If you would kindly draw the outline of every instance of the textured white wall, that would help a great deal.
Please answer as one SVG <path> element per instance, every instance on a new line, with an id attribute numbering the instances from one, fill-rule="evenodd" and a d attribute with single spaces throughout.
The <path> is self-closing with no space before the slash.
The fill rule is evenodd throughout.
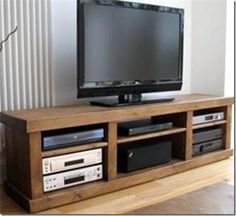
<path id="1" fill-rule="evenodd" d="M 225 71 L 225 61 L 226 27 L 226 0 L 193 0 L 192 3 L 192 68 L 191 72 L 192 74 L 192 92 L 202 93 L 209 94 L 224 95 Z"/>
<path id="2" fill-rule="evenodd" d="M 76 0 L 52 0 L 52 32 L 53 42 L 52 65 L 53 97 L 53 104 L 58 105 L 75 104 L 80 102 L 76 97 L 77 91 L 77 87 L 76 78 L 77 80 L 76 57 Z M 183 76 L 184 78 L 182 91 L 176 92 L 167 93 L 167 95 L 185 93 L 190 93 L 191 87 L 191 1 L 187 0 L 136 0 L 135 2 L 149 3 L 159 5 L 176 7 L 185 9 L 185 24 L 184 47 L 184 55 Z M 164 93 L 154 94 L 155 95 L 162 95 Z M 147 94 L 149 96 L 154 95 L 152 94 Z"/>
<path id="3" fill-rule="evenodd" d="M 18 27 L 17 32 L 10 36 L 9 40 L 3 44 L 3 49 L 0 55 L 0 97 L 1 95 L 0 111 L 13 110 L 49 106 L 51 105 L 51 92 L 50 85 L 51 81 L 50 68 L 50 43 L 51 30 L 50 23 L 50 1 L 46 0 L 0 0 L 0 41 L 4 40 L 8 34 L 17 26 Z"/>
<path id="4" fill-rule="evenodd" d="M 0 41 L 3 41 L 10 32 L 17 26 L 18 28 L 16 33 L 10 37 L 8 41 L 3 44 L 3 48 L 0 54 L 0 111 L 14 110 L 40 107 L 51 106 L 51 91 L 50 48 L 51 43 L 50 12 L 50 0 L 0 0 Z M 4 149 L 5 142 L 4 131 L 4 127 L 0 122 L 0 183 L 2 178 L 2 171 L 4 168 L 4 157 L 2 157 L 2 152 Z"/>

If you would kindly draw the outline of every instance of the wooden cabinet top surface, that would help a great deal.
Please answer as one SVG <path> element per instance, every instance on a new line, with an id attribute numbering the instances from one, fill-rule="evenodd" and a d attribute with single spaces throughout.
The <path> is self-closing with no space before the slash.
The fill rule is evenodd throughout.
<path id="1" fill-rule="evenodd" d="M 191 94 L 187 95 L 182 95 L 176 96 L 175 100 L 171 102 L 160 103 L 140 105 L 109 108 L 111 107 L 102 107 L 83 104 L 70 106 L 58 107 L 31 109 L 16 111 L 9 111 L 0 113 L 0 122 L 10 126 L 18 127 L 27 132 L 41 131 L 46 130 L 92 124 L 126 120 L 134 118 L 138 118 L 171 113 L 188 111 L 189 110 L 194 110 L 233 104 L 235 98 L 231 97 L 227 97 L 197 94 Z"/>

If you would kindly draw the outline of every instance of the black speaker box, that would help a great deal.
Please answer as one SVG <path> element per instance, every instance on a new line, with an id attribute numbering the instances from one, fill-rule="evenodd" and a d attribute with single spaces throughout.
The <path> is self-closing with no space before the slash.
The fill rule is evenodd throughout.
<path id="1" fill-rule="evenodd" d="M 150 139 L 148 140 L 144 140 L 136 142 L 128 143 L 123 144 L 118 146 L 118 171 L 121 172 L 128 172 L 151 166 L 160 164 L 165 163 L 170 161 L 172 157 L 172 143 L 170 140 L 154 139 Z"/>

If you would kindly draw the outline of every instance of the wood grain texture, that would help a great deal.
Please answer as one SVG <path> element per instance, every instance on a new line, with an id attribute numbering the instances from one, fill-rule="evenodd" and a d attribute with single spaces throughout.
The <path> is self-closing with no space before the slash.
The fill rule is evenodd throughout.
<path id="1" fill-rule="evenodd" d="M 108 123 L 105 132 L 106 130 L 106 138 L 108 145 L 106 149 L 105 147 L 104 162 L 104 166 L 105 176 L 107 180 L 111 180 L 116 178 L 117 176 L 117 123 L 115 122 L 110 122 L 111 123 Z"/>
<path id="2" fill-rule="evenodd" d="M 27 120 L 20 119 L 14 116 L 12 116 L 9 112 L 7 115 L 7 112 L 3 113 L 5 112 L 0 112 L 0 122 L 2 122 L 4 124 L 9 126 L 10 127 L 14 127 L 23 132 L 26 132 L 27 128 Z"/>
<path id="3" fill-rule="evenodd" d="M 0 112 L 0 118 L 2 122 L 7 125 L 14 125 L 14 121 L 12 119 L 19 121 L 26 122 L 24 129 L 28 132 L 43 131 L 52 129 L 56 129 L 91 124 L 121 121 L 131 118 L 138 118 L 159 115 L 181 112 L 192 110 L 216 107 L 229 105 L 233 103 L 233 97 L 225 97 L 195 94 L 185 95 L 176 96 L 176 99 L 172 102 L 143 105 L 126 107 L 112 108 L 86 105 L 61 107 L 36 109 L 17 111 Z"/>
<path id="4" fill-rule="evenodd" d="M 150 133 L 140 135 L 132 136 L 119 136 L 117 142 L 119 144 L 129 142 L 140 140 L 152 138 L 157 137 L 169 135 L 178 133 L 182 133 L 182 132 L 186 131 L 186 128 L 178 128 L 176 127 L 168 130 L 166 130 Z"/>
<path id="5" fill-rule="evenodd" d="M 29 133 L 29 141 L 28 145 L 29 151 L 29 165 L 30 177 L 31 197 L 32 199 L 41 197 L 43 194 L 43 182 L 42 167 L 41 148 L 41 133 L 39 132 Z"/>
<path id="6" fill-rule="evenodd" d="M 186 125 L 187 130 L 186 132 L 185 149 L 185 160 L 188 160 L 192 158 L 192 144 L 193 130 L 192 126 L 193 118 L 193 111 L 189 111 L 187 112 Z"/>
<path id="7" fill-rule="evenodd" d="M 190 215 L 194 214 L 201 215 L 201 214 L 206 215 L 210 214 L 217 215 L 234 214 L 234 187 L 226 183 L 220 182 L 222 183 L 217 183 L 197 190 L 171 199 L 163 202 L 157 203 L 153 205 L 138 209 L 127 213 L 128 214 L 145 214 L 143 215 L 152 214 L 160 215 L 167 214 L 173 215 L 179 214 L 183 215 L 185 214 Z"/>
<path id="8" fill-rule="evenodd" d="M 170 129 L 156 132 L 145 134 L 133 136 L 119 136 L 117 142 L 118 144 L 134 141 L 146 139 L 151 138 L 163 136 L 179 133 L 185 132 L 186 130 L 186 128 L 179 128 L 175 127 L 175 128 Z"/>
<path id="9" fill-rule="evenodd" d="M 230 105 L 226 107 L 225 110 L 225 114 L 226 124 L 224 130 L 224 138 L 225 148 L 228 149 L 230 148 L 231 140 L 231 132 L 232 116 L 232 105 Z"/>
<path id="10" fill-rule="evenodd" d="M 42 173 L 41 150 L 41 136 L 39 132 L 34 133 L 30 134 L 26 134 L 16 128 L 7 126 L 6 129 L 6 154 L 7 176 L 7 181 L 17 188 L 26 196 L 30 198 L 37 198 L 42 196 Z"/>
<path id="11" fill-rule="evenodd" d="M 18 130 L 18 128 L 6 126 L 5 128 L 6 138 L 6 162 L 7 178 L 7 182 L 11 183 L 14 186 L 23 194 L 26 196 L 31 198 L 31 183 L 30 176 L 31 178 L 30 167 L 30 157 L 29 140 L 29 136 L 26 134 Z"/>
<path id="12" fill-rule="evenodd" d="M 209 127 L 213 127 L 214 126 L 226 124 L 228 122 L 225 120 L 218 120 L 220 121 L 208 122 L 210 123 L 199 124 L 193 125 L 193 129 L 197 129 Z"/>
<path id="13" fill-rule="evenodd" d="M 71 153 L 87 150 L 89 150 L 97 148 L 102 148 L 107 146 L 109 144 L 106 142 L 94 142 L 96 143 L 81 144 L 77 146 L 68 147 L 59 149 L 52 150 L 42 151 L 42 157 L 49 157 L 61 155 Z"/>
<path id="14" fill-rule="evenodd" d="M 177 97 L 174 102 L 126 107 L 114 108 L 99 107 L 86 105 L 27 110 L 1 113 L 0 120 L 6 125 L 7 157 L 7 177 L 6 190 L 17 200 L 22 204 L 20 199 L 24 200 L 23 204 L 29 211 L 34 212 L 85 199 L 138 184 L 150 181 L 224 159 L 232 155 L 232 151 L 229 147 L 231 112 L 231 105 L 233 102 L 233 98 L 220 97 L 203 95 L 183 95 Z M 43 193 L 42 180 L 43 176 L 42 171 L 42 157 L 58 155 L 98 147 L 103 147 L 103 155 L 104 179 L 102 180 L 46 193 Z M 145 139 L 159 136 L 169 136 L 173 142 L 173 156 L 175 159 L 169 163 L 144 169 L 126 174 L 117 174 L 117 144 L 141 139 Z M 220 123 L 225 125 L 225 133 L 224 137 L 227 149 L 205 154 L 200 156 L 192 157 L 192 131 L 193 133 L 192 119 L 193 113 L 206 108 L 212 110 L 224 110 L 226 114 L 226 119 Z M 95 143 L 73 147 L 66 148 L 42 152 L 41 145 L 41 131 L 77 126 L 94 124 L 96 123 L 104 123 L 105 127 L 105 138 L 104 142 Z M 117 123 L 129 119 L 137 119 L 149 117 L 154 119 L 165 118 L 174 121 L 175 128 L 170 130 L 131 137 L 117 137 Z"/>
<path id="15" fill-rule="evenodd" d="M 128 188 L 100 196 L 81 201 L 39 212 L 39 214 L 75 214 L 73 215 L 82 214 L 126 214 L 131 211 L 144 207 L 164 202 L 174 198 L 178 200 L 179 197 L 185 194 L 219 182 L 230 182 L 234 183 L 233 179 L 234 177 L 234 161 L 232 157 L 231 158 L 214 163 L 184 172 L 173 175 L 153 181 Z M 1 214 L 28 214 L 25 210 L 21 208 L 8 196 L 1 190 Z M 194 213 L 196 206 L 191 206 L 192 201 L 188 199 L 186 199 L 184 204 L 191 207 L 191 213 Z M 169 213 L 171 212 L 165 211 L 163 213 Z M 202 197 L 204 199 L 210 196 Z M 199 200 L 199 197 L 195 198 Z"/>
<path id="16" fill-rule="evenodd" d="M 75 186 L 72 188 L 62 189 L 62 190 L 49 193 L 45 193 L 41 198 L 31 200 L 29 204 L 30 206 L 30 212 L 35 212 L 74 202 L 85 199 L 95 196 L 129 187 L 135 185 L 150 181 L 184 171 L 217 161 L 225 159 L 232 156 L 233 151 L 230 149 L 224 150 L 210 153 L 206 155 L 195 157 L 191 160 L 183 161 L 161 167 L 158 169 L 153 169 L 143 172 L 138 173 L 134 175 L 130 175 L 110 181 L 101 181 L 90 183 L 83 185 Z M 21 193 L 14 191 L 14 194 L 17 194 L 18 197 L 21 197 Z"/>

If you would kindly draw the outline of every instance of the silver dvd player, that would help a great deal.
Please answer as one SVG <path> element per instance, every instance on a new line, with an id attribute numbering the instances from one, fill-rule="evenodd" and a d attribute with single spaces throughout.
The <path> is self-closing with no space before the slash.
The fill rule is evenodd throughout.
<path id="1" fill-rule="evenodd" d="M 193 125 L 198 124 L 200 124 L 209 122 L 213 121 L 222 120 L 224 119 L 224 112 L 214 112 L 216 113 L 212 113 L 200 115 L 193 116 Z"/>
<path id="2" fill-rule="evenodd" d="M 103 177 L 102 165 L 95 165 L 97 166 L 93 166 L 74 170 L 60 173 L 56 174 L 48 175 L 43 177 L 43 188 L 44 192 L 52 191 L 55 190 L 71 186 L 85 183 L 97 180 L 104 178 Z"/>
<path id="3" fill-rule="evenodd" d="M 43 150 L 47 150 L 64 147 L 87 143 L 92 142 L 99 141 L 103 139 L 104 137 L 104 130 L 103 128 L 99 128 L 97 129 L 92 129 L 84 131 L 80 131 L 76 132 L 61 134 L 43 136 Z"/>
<path id="4" fill-rule="evenodd" d="M 83 167 L 92 165 L 102 163 L 102 149 L 100 148 L 98 149 L 89 150 L 75 153 L 74 153 L 58 156 L 51 157 L 45 158 L 42 161 L 42 165 L 43 173 L 44 175 L 62 171 Z"/>

